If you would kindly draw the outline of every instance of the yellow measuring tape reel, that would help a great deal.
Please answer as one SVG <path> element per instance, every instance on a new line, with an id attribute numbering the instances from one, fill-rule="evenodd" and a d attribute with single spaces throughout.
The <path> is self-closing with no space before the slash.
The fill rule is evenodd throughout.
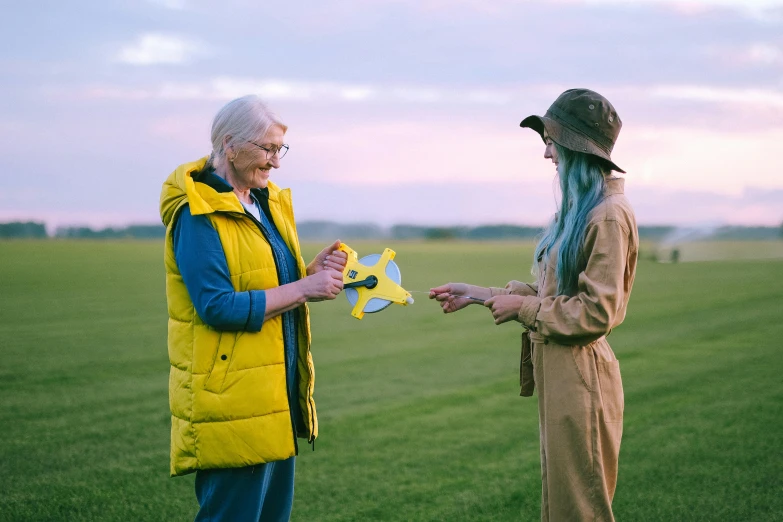
<path id="1" fill-rule="evenodd" d="M 351 315 L 361 320 L 365 313 L 374 313 L 384 309 L 394 302 L 405 306 L 414 302 L 411 294 L 401 287 L 401 274 L 399 268 L 393 260 L 396 254 L 393 250 L 386 248 L 382 254 L 372 254 L 359 259 L 357 253 L 346 245 L 341 243 L 339 250 L 346 252 L 348 256 L 346 266 L 343 272 L 343 278 L 345 293 L 349 302 L 354 305 Z"/>

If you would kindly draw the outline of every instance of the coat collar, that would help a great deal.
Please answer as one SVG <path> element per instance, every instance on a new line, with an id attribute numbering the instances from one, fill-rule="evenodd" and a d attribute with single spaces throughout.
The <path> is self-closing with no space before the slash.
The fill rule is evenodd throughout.
<path id="1" fill-rule="evenodd" d="M 624 194 L 624 188 L 625 178 L 610 178 L 606 183 L 604 191 L 604 196 L 609 196 L 617 194 Z"/>

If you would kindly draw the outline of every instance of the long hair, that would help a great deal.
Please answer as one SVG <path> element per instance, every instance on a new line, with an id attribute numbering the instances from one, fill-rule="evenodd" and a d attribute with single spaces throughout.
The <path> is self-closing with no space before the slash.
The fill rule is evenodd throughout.
<path id="1" fill-rule="evenodd" d="M 552 248 L 559 244 L 556 267 L 557 291 L 558 295 L 575 295 L 577 291 L 579 273 L 584 269 L 580 262 L 589 215 L 602 199 L 605 185 L 604 176 L 605 168 L 596 158 L 588 154 L 568 149 L 555 143 L 558 157 L 558 171 L 562 198 L 559 208 L 553 220 L 544 231 L 535 249 L 534 272 L 537 268 L 539 258 L 548 261 Z"/>

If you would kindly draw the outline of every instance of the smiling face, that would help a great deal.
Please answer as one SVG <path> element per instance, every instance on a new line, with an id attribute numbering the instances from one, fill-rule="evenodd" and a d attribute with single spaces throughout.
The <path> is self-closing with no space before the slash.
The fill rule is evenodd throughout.
<path id="1" fill-rule="evenodd" d="M 284 144 L 285 131 L 279 125 L 273 125 L 263 136 L 253 140 L 254 143 L 246 142 L 235 148 L 235 156 L 230 156 L 232 167 L 229 181 L 235 189 L 243 190 L 255 188 L 267 188 L 271 169 L 280 167 L 280 160 L 278 156 L 269 154 L 260 147 L 276 150 Z"/>

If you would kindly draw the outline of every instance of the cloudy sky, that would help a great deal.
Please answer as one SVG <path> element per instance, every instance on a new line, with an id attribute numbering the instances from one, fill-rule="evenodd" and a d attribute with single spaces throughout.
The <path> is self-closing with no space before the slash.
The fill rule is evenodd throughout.
<path id="1" fill-rule="evenodd" d="M 534 132 L 517 127 L 523 116 L 543 113 L 560 92 L 571 87 L 590 87 L 611 99 L 625 123 L 612 158 L 627 171 L 626 187 L 641 224 L 780 224 L 783 211 L 783 0 L 626 1 L 422 0 L 329 0 L 273 2 L 177 0 L 22 1 L 4 9 L 0 38 L 0 150 L 6 163 L 0 178 L 0 219 L 44 219 L 50 227 L 82 223 L 97 226 L 157 222 L 160 184 L 177 165 L 208 154 L 211 118 L 226 101 L 251 92 L 263 96 L 288 124 L 290 152 L 272 178 L 280 185 L 292 187 L 298 220 L 325 219 L 347 222 L 445 224 L 544 223 L 555 208 L 554 170 Z"/>

